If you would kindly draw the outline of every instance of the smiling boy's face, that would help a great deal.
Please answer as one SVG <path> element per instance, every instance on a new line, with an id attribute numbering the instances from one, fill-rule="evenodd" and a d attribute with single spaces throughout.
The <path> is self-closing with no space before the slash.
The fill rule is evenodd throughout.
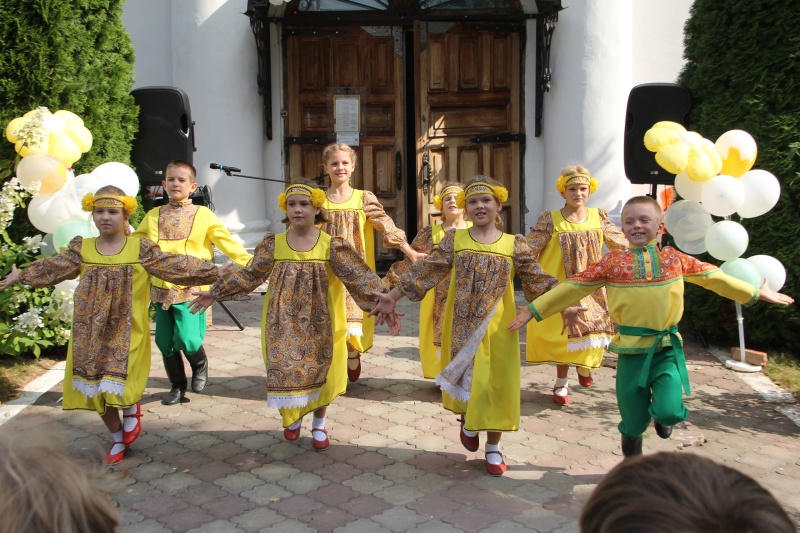
<path id="1" fill-rule="evenodd" d="M 661 209 L 652 203 L 636 203 L 624 206 L 622 213 L 622 230 L 631 245 L 639 247 L 645 246 L 656 238 L 663 227 L 663 215 Z"/>

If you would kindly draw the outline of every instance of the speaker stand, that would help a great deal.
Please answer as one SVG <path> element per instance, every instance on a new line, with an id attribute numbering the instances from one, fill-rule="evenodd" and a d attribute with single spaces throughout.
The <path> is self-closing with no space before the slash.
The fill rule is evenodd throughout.
<path id="1" fill-rule="evenodd" d="M 244 330 L 245 328 L 243 324 L 239 320 L 229 309 L 224 302 L 220 301 L 215 302 L 218 303 L 226 313 L 234 322 L 240 330 Z"/>

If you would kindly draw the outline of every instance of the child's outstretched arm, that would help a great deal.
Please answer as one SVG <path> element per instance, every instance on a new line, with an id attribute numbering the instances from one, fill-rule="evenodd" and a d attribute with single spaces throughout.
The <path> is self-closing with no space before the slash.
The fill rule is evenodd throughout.
<path id="1" fill-rule="evenodd" d="M 19 282 L 20 276 L 15 264 L 12 264 L 11 272 L 0 282 L 0 290 L 3 290 Z"/>
<path id="2" fill-rule="evenodd" d="M 759 300 L 765 301 L 774 304 L 787 306 L 794 303 L 794 299 L 787 295 L 774 291 L 769 288 L 766 278 L 760 290 Z"/>

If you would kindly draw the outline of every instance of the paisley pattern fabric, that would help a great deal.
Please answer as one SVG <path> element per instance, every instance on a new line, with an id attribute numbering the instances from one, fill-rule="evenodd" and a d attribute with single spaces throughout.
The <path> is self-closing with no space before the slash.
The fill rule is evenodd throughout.
<path id="1" fill-rule="evenodd" d="M 372 192 L 354 189 L 350 198 L 344 202 L 338 203 L 332 202 L 327 196 L 323 205 L 328 214 L 329 222 L 320 225 L 320 229 L 334 237 L 339 237 L 349 242 L 374 272 L 375 268 L 373 228 L 383 235 L 383 245 L 388 248 L 398 248 L 407 242 L 405 232 L 397 227 Z M 350 295 L 346 293 L 348 333 L 348 343 L 356 350 L 363 353 L 372 346 L 374 331 L 374 318 L 366 316 Z"/>
<path id="2" fill-rule="evenodd" d="M 174 241 L 178 240 L 182 241 L 188 239 L 190 235 L 196 214 L 200 207 L 189 200 L 183 202 L 170 202 L 159 209 L 158 214 L 158 241 Z"/>
<path id="3" fill-rule="evenodd" d="M 604 243 L 611 251 L 627 250 L 627 241 L 622 233 L 609 219 L 604 209 L 588 208 L 587 219 L 577 224 L 566 220 L 560 210 L 543 213 L 528 235 L 527 240 L 546 272 L 557 277 L 561 281 L 602 259 Z M 580 333 L 561 333 L 562 323 L 559 316 L 540 324 L 530 324 L 527 330 L 526 359 L 528 363 L 551 363 L 568 364 L 592 368 L 599 367 L 605 349 L 614 334 L 613 325 L 608 315 L 606 289 L 601 288 L 580 301 L 579 305 L 588 309 L 581 313 L 581 317 L 590 327 L 579 326 Z"/>
<path id="4" fill-rule="evenodd" d="M 377 301 L 371 291 L 387 292 L 388 288 L 368 266 L 353 247 L 345 239 L 331 237 L 320 231 L 317 243 L 307 253 L 291 249 L 286 232 L 278 235 L 267 233 L 256 249 L 253 259 L 246 268 L 235 268 L 211 288 L 211 294 L 221 301 L 251 291 L 265 280 L 269 279 L 269 289 L 265 305 L 262 339 L 262 344 L 267 371 L 268 405 L 279 409 L 302 408 L 320 399 L 320 393 L 328 378 L 335 349 L 335 328 L 345 328 L 342 313 L 337 324 L 334 300 L 336 292 L 343 296 L 342 283 L 365 312 L 371 310 Z M 345 348 L 342 335 L 340 348 Z"/>
<path id="5" fill-rule="evenodd" d="M 80 281 L 74 295 L 74 312 L 72 333 L 68 349 L 67 376 L 64 387 L 64 409 L 91 409 L 103 413 L 108 405 L 128 408 L 141 398 L 149 372 L 150 342 L 147 309 L 150 275 L 178 283 L 208 283 L 217 280 L 217 268 L 213 265 L 192 257 L 164 253 L 152 242 L 146 239 L 128 238 L 120 252 L 110 257 L 97 251 L 97 239 L 76 237 L 69 244 L 67 250 L 53 257 L 36 261 L 21 272 L 21 282 L 35 286 L 48 286 L 80 275 Z"/>

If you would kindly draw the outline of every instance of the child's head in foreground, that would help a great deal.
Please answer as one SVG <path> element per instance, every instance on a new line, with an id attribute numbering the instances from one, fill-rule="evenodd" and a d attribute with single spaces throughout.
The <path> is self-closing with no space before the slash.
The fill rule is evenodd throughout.
<path id="1" fill-rule="evenodd" d="M 641 455 L 626 459 L 609 472 L 598 485 L 583 508 L 580 520 L 580 533 L 660 533 L 665 532 L 700 533 L 794 533 L 796 529 L 791 520 L 776 499 L 752 478 L 738 471 L 695 454 L 683 452 L 663 452 L 650 455 Z"/>
<path id="2" fill-rule="evenodd" d="M 120 523 L 115 503 L 107 495 L 110 487 L 114 487 L 119 482 L 103 472 L 99 466 L 89 467 L 76 462 L 66 455 L 61 444 L 54 435 L 41 432 L 6 430 L 0 434 L 0 522 L 0 533 L 38 532 L 43 533 L 112 533 Z"/>
<path id="3" fill-rule="evenodd" d="M 185 201 L 189 196 L 198 186 L 196 182 L 196 169 L 192 164 L 182 160 L 174 160 L 167 165 L 165 172 L 165 177 L 162 185 L 166 193 L 172 201 Z"/>
<path id="4" fill-rule="evenodd" d="M 120 233 L 130 236 L 130 227 L 128 222 L 131 214 L 136 210 L 138 203 L 134 197 L 129 196 L 121 189 L 112 185 L 107 185 L 97 190 L 95 194 L 87 193 L 82 200 L 82 210 L 91 212 L 93 221 L 102 236 L 110 236 Z"/>
<path id="5" fill-rule="evenodd" d="M 628 200 L 623 207 L 621 216 L 622 230 L 630 245 L 639 247 L 645 246 L 655 239 L 663 228 L 663 212 L 657 201 L 650 196 L 637 196 Z"/>

